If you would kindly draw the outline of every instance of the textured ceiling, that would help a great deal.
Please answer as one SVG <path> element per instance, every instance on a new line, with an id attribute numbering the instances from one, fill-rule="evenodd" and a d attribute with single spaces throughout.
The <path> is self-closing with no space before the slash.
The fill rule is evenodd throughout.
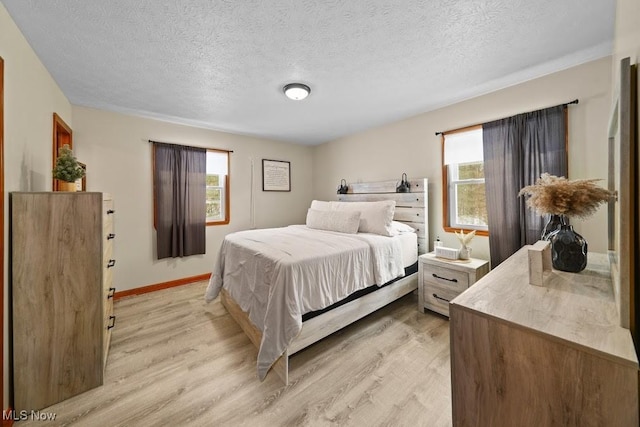
<path id="1" fill-rule="evenodd" d="M 306 144 L 317 144 L 420 113 L 611 54 L 616 0 L 241 0 L 0 0 L 72 104 L 140 115 L 230 132 Z M 304 101 L 290 101 L 282 95 L 283 84 L 299 81 L 310 86 L 313 93 Z"/>

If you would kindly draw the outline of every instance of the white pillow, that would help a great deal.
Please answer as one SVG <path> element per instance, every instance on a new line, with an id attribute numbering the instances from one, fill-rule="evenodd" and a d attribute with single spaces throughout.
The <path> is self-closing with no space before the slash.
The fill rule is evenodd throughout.
<path id="1" fill-rule="evenodd" d="M 395 208 L 395 201 L 391 200 L 385 201 L 363 202 L 337 202 L 335 201 L 329 202 L 333 210 L 350 212 L 357 211 L 361 213 L 360 217 L 359 232 L 373 233 L 385 236 L 394 236 L 391 224 L 393 219 Z"/>
<path id="2" fill-rule="evenodd" d="M 407 233 L 415 233 L 417 229 L 415 229 L 409 225 L 398 221 L 392 221 L 391 227 L 393 232 L 395 236 L 396 235 Z"/>
<path id="3" fill-rule="evenodd" d="M 325 201 L 313 200 L 311 204 L 310 209 L 318 210 L 327 211 L 333 210 L 331 206 L 331 202 L 327 201 Z"/>
<path id="4" fill-rule="evenodd" d="M 324 210 L 308 209 L 306 221 L 306 225 L 310 228 L 353 234 L 357 233 L 359 227 L 361 215 L 359 211 L 353 211 L 349 212 L 345 211 L 332 211 Z"/>

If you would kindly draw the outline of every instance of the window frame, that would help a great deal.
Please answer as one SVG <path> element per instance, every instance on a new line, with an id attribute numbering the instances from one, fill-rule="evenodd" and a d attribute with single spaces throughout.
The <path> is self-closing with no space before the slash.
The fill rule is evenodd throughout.
<path id="1" fill-rule="evenodd" d="M 445 232 L 451 232 L 451 233 L 462 230 L 465 232 L 475 231 L 476 235 L 487 236 L 489 235 L 489 229 L 485 230 L 469 227 L 452 225 L 450 221 L 450 208 L 452 201 L 450 200 L 449 191 L 450 183 L 449 178 L 450 174 L 448 165 L 444 164 L 445 144 L 445 135 L 471 131 L 479 129 L 482 129 L 482 125 L 473 125 L 441 133 L 441 159 L 442 173 L 443 221 L 443 228 Z"/>
<path id="2" fill-rule="evenodd" d="M 69 149 L 73 149 L 73 132 L 71 128 L 55 111 L 53 114 L 53 136 L 52 141 L 53 145 L 52 168 L 54 168 L 58 157 L 59 151 L 65 144 L 69 145 Z M 52 191 L 59 191 L 59 180 L 54 178 L 52 181 Z M 83 184 L 86 180 L 86 176 L 83 180 Z"/>
<path id="3" fill-rule="evenodd" d="M 221 153 L 227 155 L 227 173 L 224 186 L 219 186 L 216 188 L 223 188 L 224 193 L 223 198 L 224 220 L 216 221 L 207 221 L 205 226 L 226 225 L 230 223 L 230 165 L 230 151 L 221 149 L 217 149 L 207 148 L 207 153 L 212 152 Z"/>

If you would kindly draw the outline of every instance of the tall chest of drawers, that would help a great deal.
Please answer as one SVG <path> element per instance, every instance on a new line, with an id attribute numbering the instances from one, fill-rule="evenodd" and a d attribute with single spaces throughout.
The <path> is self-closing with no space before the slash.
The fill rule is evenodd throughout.
<path id="1" fill-rule="evenodd" d="M 15 410 L 38 410 L 73 396 L 102 384 L 112 327 L 116 323 L 113 314 L 113 300 L 112 271 L 115 264 L 113 246 L 115 235 L 113 227 L 114 208 L 111 195 L 101 193 L 17 192 L 10 195 L 10 285 L 14 403 Z"/>

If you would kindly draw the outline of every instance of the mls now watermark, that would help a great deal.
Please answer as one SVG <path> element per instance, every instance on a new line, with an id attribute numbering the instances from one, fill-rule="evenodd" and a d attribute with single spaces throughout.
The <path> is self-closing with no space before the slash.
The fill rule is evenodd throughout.
<path id="1" fill-rule="evenodd" d="M 12 410 L 10 411 L 3 411 L 2 418 L 4 420 L 23 421 L 27 420 L 36 421 L 52 421 L 56 419 L 57 414 L 52 412 L 43 412 L 35 410 Z"/>

